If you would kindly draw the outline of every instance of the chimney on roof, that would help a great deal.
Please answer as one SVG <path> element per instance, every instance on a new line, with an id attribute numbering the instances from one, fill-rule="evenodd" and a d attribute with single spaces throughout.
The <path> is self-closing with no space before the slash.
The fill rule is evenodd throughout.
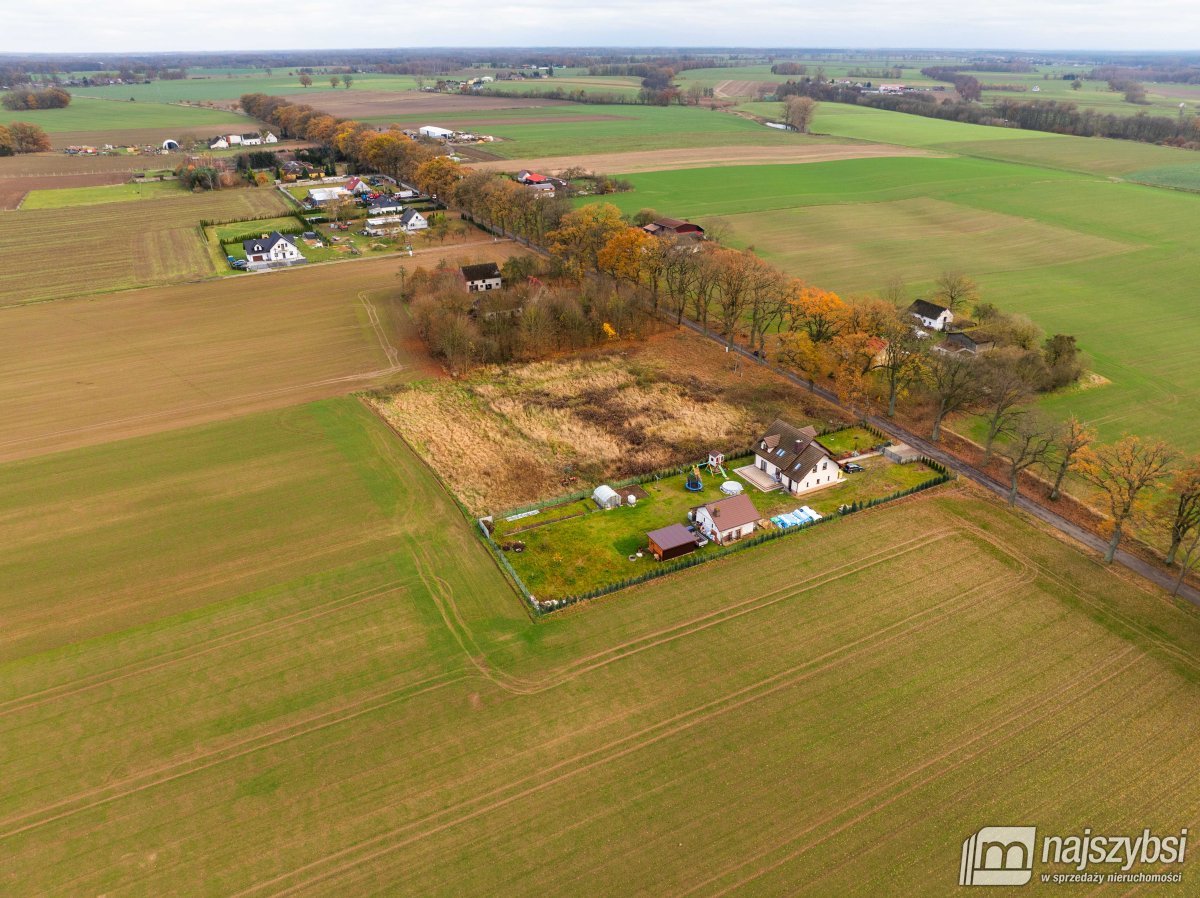
<path id="1" fill-rule="evenodd" d="M 795 439 L 795 452 L 801 452 L 804 445 L 804 441 L 800 439 Z"/>

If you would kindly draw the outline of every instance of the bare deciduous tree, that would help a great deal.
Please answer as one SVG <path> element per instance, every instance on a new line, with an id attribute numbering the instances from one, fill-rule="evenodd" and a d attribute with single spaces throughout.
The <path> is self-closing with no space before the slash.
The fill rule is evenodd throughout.
<path id="1" fill-rule="evenodd" d="M 1053 453 L 1054 482 L 1049 495 L 1049 500 L 1056 501 L 1060 496 L 1063 482 L 1067 474 L 1076 466 L 1080 452 L 1095 440 L 1095 433 L 1072 415 L 1063 425 Z"/>
<path id="2" fill-rule="evenodd" d="M 946 417 L 957 412 L 967 410 L 979 402 L 982 390 L 980 367 L 973 356 L 956 353 L 933 352 L 931 356 L 928 371 L 927 381 L 931 393 L 936 402 L 931 438 L 934 442 L 940 441 L 941 427 Z"/>
<path id="3" fill-rule="evenodd" d="M 1166 444 L 1160 441 L 1143 439 L 1135 435 L 1127 435 L 1115 444 L 1082 450 L 1079 470 L 1082 475 L 1101 490 L 1108 500 L 1112 531 L 1110 541 L 1104 557 L 1106 563 L 1111 563 L 1123 536 L 1125 526 L 1139 509 L 1139 505 L 1147 491 L 1160 483 L 1173 459 L 1172 452 Z"/>
<path id="4" fill-rule="evenodd" d="M 1003 448 L 1002 452 L 1009 465 L 1010 484 L 1008 499 L 1010 505 L 1015 505 L 1019 490 L 1020 475 L 1026 470 L 1043 461 L 1055 443 L 1056 427 L 1038 413 L 1030 410 L 1023 410 L 1013 422 L 1009 431 L 1010 435 Z"/>

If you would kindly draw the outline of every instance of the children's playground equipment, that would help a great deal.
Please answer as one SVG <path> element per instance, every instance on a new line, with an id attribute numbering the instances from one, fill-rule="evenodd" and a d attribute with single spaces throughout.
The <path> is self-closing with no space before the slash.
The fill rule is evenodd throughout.
<path id="1" fill-rule="evenodd" d="M 685 489 L 694 492 L 700 492 L 703 488 L 703 481 L 701 477 L 699 467 L 693 464 L 691 473 L 689 474 L 685 483 Z"/>

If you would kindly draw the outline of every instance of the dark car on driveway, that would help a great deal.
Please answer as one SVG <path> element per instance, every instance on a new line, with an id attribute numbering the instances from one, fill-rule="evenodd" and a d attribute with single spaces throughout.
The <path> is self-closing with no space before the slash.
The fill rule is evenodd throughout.
<path id="1" fill-rule="evenodd" d="M 862 472 L 865 470 L 861 465 L 851 462 L 849 462 L 843 465 L 843 470 L 849 473 L 857 473 Z"/>

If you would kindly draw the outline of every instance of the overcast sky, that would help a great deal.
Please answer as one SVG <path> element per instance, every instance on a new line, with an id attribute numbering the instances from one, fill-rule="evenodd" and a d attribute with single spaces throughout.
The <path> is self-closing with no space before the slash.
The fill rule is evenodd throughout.
<path id="1" fill-rule="evenodd" d="M 897 47 L 1062 49 L 1189 50 L 1200 46 L 1200 3 L 1178 0 L 924 0 L 908 3 L 891 0 L 770 0 L 651 0 L 483 2 L 479 0 L 336 3 L 296 0 L 274 5 L 231 0 L 164 4 L 157 0 L 0 0 L 0 52 L 125 52 L 386 47 L 585 46 Z"/>

